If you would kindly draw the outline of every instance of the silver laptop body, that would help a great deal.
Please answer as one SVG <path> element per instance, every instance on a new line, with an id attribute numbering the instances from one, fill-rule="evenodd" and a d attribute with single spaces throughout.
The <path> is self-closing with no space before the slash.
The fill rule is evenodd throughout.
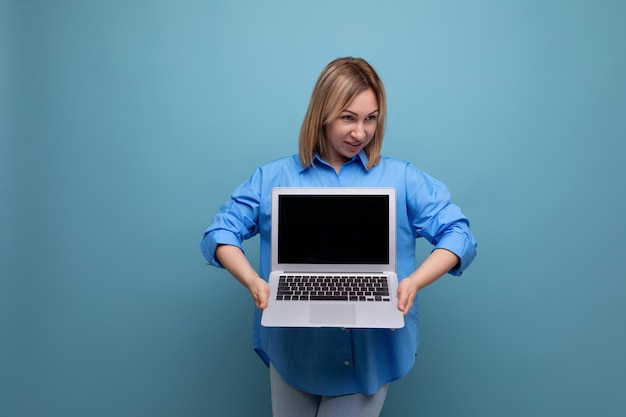
<path id="1" fill-rule="evenodd" d="M 262 326 L 274 327 L 400 328 L 404 326 L 404 317 L 397 307 L 397 293 L 398 279 L 395 271 L 396 253 L 396 198 L 394 188 L 302 188 L 276 187 L 272 191 L 270 301 L 262 316 Z"/>

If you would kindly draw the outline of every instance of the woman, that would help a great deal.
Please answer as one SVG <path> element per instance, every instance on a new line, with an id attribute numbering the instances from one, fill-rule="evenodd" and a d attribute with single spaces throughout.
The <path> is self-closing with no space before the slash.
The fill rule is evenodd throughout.
<path id="1" fill-rule="evenodd" d="M 390 383 L 404 376 L 413 366 L 417 348 L 417 293 L 445 274 L 460 275 L 476 256 L 476 242 L 469 229 L 469 221 L 452 202 L 446 186 L 405 161 L 381 156 L 386 116 L 386 99 L 383 84 L 375 71 L 365 60 L 358 58 L 339 58 L 328 64 L 317 79 L 300 132 L 299 155 L 284 157 L 257 168 L 251 177 L 234 191 L 230 200 L 223 205 L 207 230 L 201 243 L 202 252 L 211 264 L 225 268 L 248 289 L 258 309 L 255 313 L 253 336 L 255 350 L 270 368 L 273 416 L 379 416 Z M 261 312 L 267 306 L 269 292 L 271 188 L 278 186 L 289 187 L 316 186 L 395 187 L 397 202 L 397 238 L 398 308 L 405 316 L 405 327 L 401 329 L 267 328 L 260 325 Z M 242 242 L 259 233 L 261 238 L 260 273 L 253 269 L 241 248 Z M 424 238 L 435 246 L 431 253 L 416 269 L 415 244 L 417 238 Z M 351 213 L 337 213 L 349 226 Z"/>

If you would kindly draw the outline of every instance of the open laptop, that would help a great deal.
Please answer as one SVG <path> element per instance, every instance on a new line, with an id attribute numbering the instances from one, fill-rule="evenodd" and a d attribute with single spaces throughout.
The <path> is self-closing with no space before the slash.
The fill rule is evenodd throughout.
<path id="1" fill-rule="evenodd" d="M 396 253 L 396 198 L 394 188 L 277 188 L 272 190 L 270 301 L 262 316 L 261 325 L 271 327 L 403 328 L 404 317 L 397 307 L 397 293 L 398 279 L 395 271 Z"/>

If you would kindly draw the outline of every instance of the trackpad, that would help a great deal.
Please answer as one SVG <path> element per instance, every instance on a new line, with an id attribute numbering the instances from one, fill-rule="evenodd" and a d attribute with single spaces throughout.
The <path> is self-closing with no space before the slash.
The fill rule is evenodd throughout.
<path id="1" fill-rule="evenodd" d="M 313 324 L 330 324 L 347 325 L 356 323 L 356 306 L 352 304 L 343 305 L 333 304 L 324 305 L 322 304 L 312 304 L 310 307 L 310 322 Z"/>

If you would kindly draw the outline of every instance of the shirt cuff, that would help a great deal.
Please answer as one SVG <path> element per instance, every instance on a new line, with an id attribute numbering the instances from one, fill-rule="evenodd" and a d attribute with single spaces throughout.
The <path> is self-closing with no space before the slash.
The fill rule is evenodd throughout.
<path id="1" fill-rule="evenodd" d="M 240 238 L 239 240 L 236 235 L 229 231 L 223 230 L 216 230 L 206 233 L 200 244 L 201 251 L 209 264 L 217 267 L 224 268 L 215 256 L 215 252 L 218 245 L 223 244 L 239 247 L 243 251 Z"/>
<path id="2" fill-rule="evenodd" d="M 476 242 L 465 235 L 457 232 L 454 232 L 447 234 L 439 241 L 435 247 L 435 249 L 445 249 L 455 254 L 459 257 L 460 261 L 453 269 L 449 271 L 450 274 L 456 276 L 460 276 L 464 270 L 468 267 L 476 255 Z"/>

